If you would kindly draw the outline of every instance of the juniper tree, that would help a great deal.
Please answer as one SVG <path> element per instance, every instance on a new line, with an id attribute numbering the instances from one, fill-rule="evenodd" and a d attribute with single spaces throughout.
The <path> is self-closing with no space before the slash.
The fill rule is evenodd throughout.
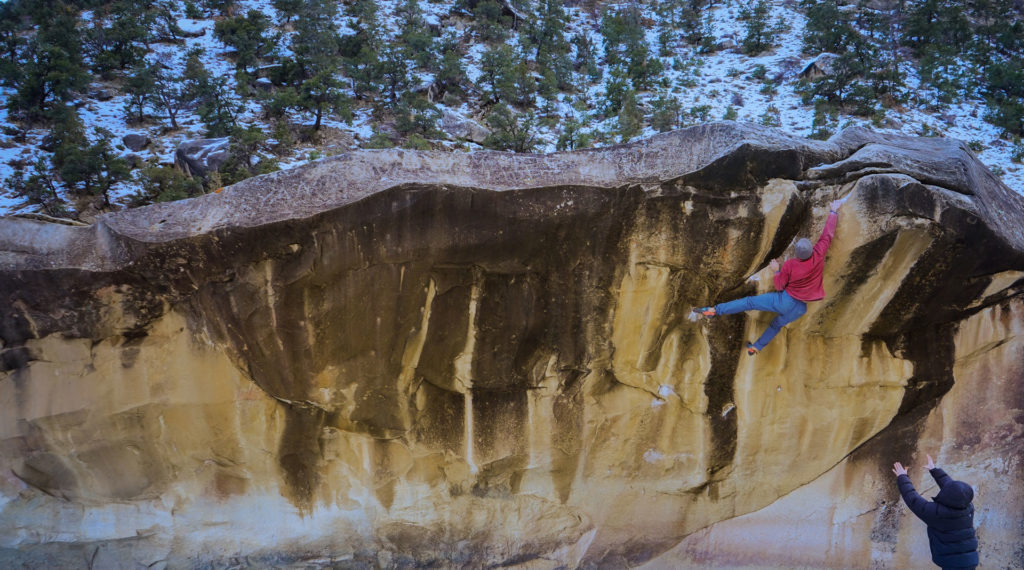
<path id="1" fill-rule="evenodd" d="M 207 9 L 223 16 L 233 16 L 238 4 L 237 0 L 202 0 L 202 3 Z"/>

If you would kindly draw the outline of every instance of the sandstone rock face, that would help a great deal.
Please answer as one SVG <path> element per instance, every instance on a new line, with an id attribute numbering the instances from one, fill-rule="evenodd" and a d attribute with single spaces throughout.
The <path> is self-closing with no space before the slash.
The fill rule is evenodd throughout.
<path id="1" fill-rule="evenodd" d="M 670 133 L 631 145 L 543 156 L 482 152 L 356 151 L 247 181 L 198 199 L 109 214 L 84 229 L 21 219 L 0 219 L 0 356 L 0 559 L 14 564 L 107 565 L 297 564 L 352 567 L 677 567 L 681 564 L 906 567 L 928 559 L 924 527 L 899 505 L 890 466 L 896 459 L 912 464 L 920 490 L 924 452 L 977 488 L 978 528 L 986 564 L 1011 567 L 1021 561 L 1024 313 L 1024 204 L 957 143 L 846 130 L 827 142 L 808 141 L 768 129 L 723 122 Z M 785 254 L 797 237 L 819 234 L 831 199 L 846 199 L 825 272 L 826 297 L 752 359 L 741 348 L 771 321 L 766 313 L 690 321 L 690 308 L 771 289 L 767 260 Z"/>

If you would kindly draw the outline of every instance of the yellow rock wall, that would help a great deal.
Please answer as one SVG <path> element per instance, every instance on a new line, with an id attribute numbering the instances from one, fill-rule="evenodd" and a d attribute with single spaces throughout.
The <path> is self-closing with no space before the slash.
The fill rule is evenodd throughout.
<path id="1" fill-rule="evenodd" d="M 797 142 L 751 128 L 726 124 L 614 149 L 543 157 L 359 153 L 253 181 L 198 200 L 114 215 L 92 228 L 53 228 L 22 220 L 0 220 L 0 339 L 0 564 L 67 566 L 331 565 L 550 568 L 728 566 L 914 567 L 922 559 L 923 529 L 900 510 L 889 468 L 896 459 L 918 466 L 927 452 L 978 488 L 979 532 L 991 564 L 1012 567 L 1020 557 L 1021 494 L 1010 482 L 1020 480 L 1023 258 L 1011 221 L 1024 207 L 996 186 L 965 191 L 959 174 L 974 172 L 969 152 L 947 141 L 897 141 L 856 132 L 836 143 Z M 817 237 L 834 199 L 845 199 L 824 275 L 827 294 L 753 359 L 742 350 L 774 316 L 760 313 L 697 319 L 692 308 L 772 290 L 768 259 L 787 255 L 799 236 Z M 746 140 L 713 157 L 711 138 L 729 135 L 735 128 Z M 894 164 L 887 173 L 852 160 L 865 149 Z M 919 169 L 934 162 L 963 166 L 939 177 Z M 37 241 L 16 242 L 26 223 Z"/>

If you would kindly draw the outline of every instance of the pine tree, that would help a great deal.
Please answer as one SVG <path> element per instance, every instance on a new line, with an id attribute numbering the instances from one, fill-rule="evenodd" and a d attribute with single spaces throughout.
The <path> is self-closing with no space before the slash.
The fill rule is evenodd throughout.
<path id="1" fill-rule="evenodd" d="M 635 91 L 631 89 L 624 94 L 622 104 L 618 115 L 619 133 L 623 142 L 627 141 L 640 134 L 643 129 L 643 114 L 638 105 Z"/>
<path id="2" fill-rule="evenodd" d="M 556 143 L 556 150 L 560 151 L 581 149 L 590 147 L 592 143 L 592 137 L 584 128 L 583 122 L 575 117 L 571 117 L 563 124 L 563 130 Z"/>
<path id="3" fill-rule="evenodd" d="M 920 57 L 929 52 L 935 52 L 944 57 L 957 55 L 962 47 L 966 45 L 970 37 L 970 27 L 964 12 L 964 3 L 957 0 L 920 0 L 910 5 L 904 25 L 904 38 L 908 45 L 913 46 Z"/>
<path id="4" fill-rule="evenodd" d="M 491 133 L 482 144 L 488 148 L 518 152 L 532 152 L 536 147 L 538 141 L 535 131 L 535 122 L 532 114 L 522 115 L 517 113 L 504 103 L 498 103 L 485 120 L 491 129 Z"/>
<path id="5" fill-rule="evenodd" d="M 652 55 L 644 33 L 644 24 L 638 7 L 632 4 L 619 9 L 606 11 L 602 17 L 601 28 L 604 39 L 606 58 L 609 66 L 624 64 L 626 73 L 632 84 L 634 90 L 641 91 L 649 89 L 655 77 L 664 71 L 661 61 Z"/>
<path id="6" fill-rule="evenodd" d="M 223 19 L 215 23 L 214 34 L 218 40 L 236 50 L 236 68 L 250 74 L 254 73 L 261 59 L 269 55 L 277 43 L 276 36 L 266 34 L 272 24 L 267 16 L 256 10 L 249 10 L 246 15 Z"/>
<path id="7" fill-rule="evenodd" d="M 70 100 L 75 92 L 85 87 L 89 78 L 83 64 L 80 36 L 77 29 L 78 9 L 62 2 L 41 2 L 34 7 L 33 20 L 37 28 L 36 36 L 29 40 L 21 56 L 22 68 L 19 80 L 14 86 L 16 93 L 8 100 L 8 108 L 15 113 L 22 113 L 28 120 L 45 119 L 51 110 Z"/>
<path id="8" fill-rule="evenodd" d="M 298 107 L 314 114 L 314 130 L 319 130 L 322 124 L 322 120 L 325 115 L 337 115 L 351 124 L 352 119 L 351 104 L 338 77 L 331 70 L 325 70 L 302 82 L 298 90 Z"/>
<path id="9" fill-rule="evenodd" d="M 385 42 L 378 15 L 378 8 L 375 2 L 368 0 L 357 0 L 346 7 L 346 13 L 352 20 L 350 27 L 354 28 L 355 33 L 339 39 L 340 49 L 347 75 L 353 79 L 355 93 L 358 99 L 372 96 L 380 92 L 381 70 L 381 55 Z"/>
<path id="10" fill-rule="evenodd" d="M 125 78 L 124 89 L 127 96 L 124 108 L 128 122 L 143 122 L 145 109 L 150 103 L 155 94 L 157 66 L 148 64 L 144 61 L 136 64 Z"/>
<path id="11" fill-rule="evenodd" d="M 605 97 L 604 112 L 606 116 L 614 115 L 618 114 L 622 106 L 626 92 L 629 88 L 629 84 L 625 72 L 619 65 L 610 69 L 608 78 L 605 84 Z"/>
<path id="12" fill-rule="evenodd" d="M 746 34 L 742 41 L 743 52 L 748 55 L 756 55 L 772 47 L 779 31 L 777 26 L 773 26 L 769 20 L 771 7 L 767 0 L 757 0 L 752 6 L 748 5 L 740 9 L 740 19 L 744 21 Z"/>
<path id="13" fill-rule="evenodd" d="M 864 30 L 872 46 L 866 55 L 870 60 L 867 64 L 866 77 L 870 83 L 871 89 L 880 99 L 885 106 L 891 107 L 908 98 L 905 74 L 900 65 L 904 60 L 900 53 L 898 29 L 898 15 L 896 10 L 889 10 L 874 10 L 875 17 L 868 21 L 868 29 Z M 866 1 L 861 0 L 858 11 L 867 11 Z"/>
<path id="14" fill-rule="evenodd" d="M 335 114 L 351 121 L 350 101 L 337 71 L 342 67 L 341 39 L 333 19 L 337 16 L 337 4 L 329 0 L 309 0 L 300 11 L 295 25 L 296 33 L 292 39 L 292 47 L 301 82 L 295 89 L 297 108 L 315 114 L 314 130 L 320 130 L 324 115 Z M 362 9 L 370 8 L 365 1 L 361 0 L 355 4 Z"/>
<path id="15" fill-rule="evenodd" d="M 403 53 L 398 47 L 387 46 L 381 54 L 378 72 L 381 82 L 381 90 L 389 105 L 394 106 L 398 101 L 399 95 L 410 87 L 410 73 Z"/>
<path id="16" fill-rule="evenodd" d="M 0 3 L 0 85 L 13 86 L 19 83 L 21 75 L 21 67 L 20 62 L 21 52 L 26 41 L 22 36 L 22 26 L 20 22 L 20 14 L 19 4 L 12 2 Z"/>
<path id="17" fill-rule="evenodd" d="M 66 107 L 60 111 L 59 116 L 51 130 L 51 136 L 55 143 L 55 147 L 52 164 L 69 192 L 84 196 L 101 196 L 105 207 L 110 207 L 109 190 L 116 184 L 127 179 L 130 174 L 130 168 L 127 162 L 116 155 L 110 145 L 112 133 L 100 127 L 94 128 L 95 142 L 90 142 L 86 136 L 84 126 L 73 107 Z"/>
<path id="18" fill-rule="evenodd" d="M 666 91 L 660 92 L 658 98 L 651 102 L 652 111 L 651 122 L 651 126 L 661 132 L 665 132 L 676 128 L 680 125 L 682 112 L 681 104 L 678 99 Z"/>
<path id="19" fill-rule="evenodd" d="M 993 124 L 1003 129 L 1009 134 L 1019 137 L 1024 136 L 1024 68 L 1019 63 L 1019 58 L 1016 64 L 1012 61 L 1006 62 L 993 63 L 986 68 L 985 86 L 983 92 L 990 109 L 986 118 Z"/>
<path id="20" fill-rule="evenodd" d="M 497 102 L 502 101 L 508 101 L 513 98 L 514 86 L 511 80 L 512 72 L 515 62 L 515 55 L 512 47 L 502 43 L 488 49 L 481 55 L 480 64 L 481 74 L 478 85 L 491 101 Z"/>
<path id="21" fill-rule="evenodd" d="M 176 74 L 162 66 L 154 66 L 155 71 L 154 78 L 154 91 L 153 96 L 150 100 L 150 106 L 159 113 L 165 114 L 170 122 L 172 129 L 178 129 L 176 118 L 180 111 L 187 108 L 194 102 L 196 94 L 187 86 L 185 76 Z"/>
<path id="22" fill-rule="evenodd" d="M 683 3 L 680 19 L 680 26 L 688 43 L 695 46 L 701 46 L 706 49 L 714 42 L 714 35 L 711 26 L 712 14 L 710 10 L 713 0 L 688 0 Z"/>
<path id="23" fill-rule="evenodd" d="M 136 2 L 132 0 L 118 0 L 102 10 L 98 10 L 93 17 L 93 27 L 87 31 L 85 39 L 92 65 L 92 70 L 108 78 L 113 76 L 112 72 L 128 69 L 142 61 L 152 40 L 151 29 L 155 20 L 155 13 L 149 10 L 146 2 Z"/>
<path id="24" fill-rule="evenodd" d="M 546 82 L 561 91 L 570 91 L 574 89 L 572 74 L 573 65 L 570 56 L 571 47 L 565 36 L 567 24 L 569 20 L 564 8 L 562 0 L 541 0 L 539 7 L 539 20 L 527 27 L 526 43 L 535 49 L 534 59 Z"/>
<path id="25" fill-rule="evenodd" d="M 572 44 L 575 50 L 575 57 L 573 61 L 574 69 L 578 72 L 585 73 L 589 77 L 591 81 L 597 81 L 601 79 L 602 72 L 598 65 L 594 51 L 594 45 L 591 39 L 585 34 L 576 34 L 572 40 Z"/>
<path id="26" fill-rule="evenodd" d="M 441 113 L 423 95 L 407 91 L 402 94 L 401 100 L 395 109 L 395 129 L 401 134 L 407 137 L 418 137 L 424 139 L 438 138 L 443 135 L 437 130 L 436 123 Z"/>
<path id="27" fill-rule="evenodd" d="M 397 11 L 398 15 L 403 18 L 398 38 L 402 45 L 404 58 L 415 61 L 418 67 L 427 67 L 434 58 L 433 49 L 433 38 L 425 21 L 422 10 L 419 5 L 418 0 L 406 0 Z"/>
<path id="28" fill-rule="evenodd" d="M 198 195 L 202 192 L 203 187 L 201 179 L 188 176 L 175 167 L 155 165 L 143 168 L 140 173 L 141 190 L 135 197 L 134 203 L 139 206 L 157 202 L 166 202 L 184 199 Z"/>
<path id="29" fill-rule="evenodd" d="M 439 42 L 440 59 L 437 69 L 433 70 L 435 74 L 435 81 L 446 94 L 451 93 L 456 96 L 465 96 L 467 87 L 471 84 L 462 62 L 463 58 L 461 46 L 454 34 L 451 34 Z"/>
<path id="30" fill-rule="evenodd" d="M 282 21 L 288 23 L 299 14 L 304 3 L 304 0 L 273 0 L 272 5 L 277 11 Z"/>
<path id="31" fill-rule="evenodd" d="M 472 2 L 466 2 L 470 7 L 474 21 L 474 29 L 482 41 L 488 44 L 502 42 L 507 39 L 513 26 L 512 19 L 501 4 L 495 0 L 479 0 Z"/>
<path id="32" fill-rule="evenodd" d="M 807 19 L 806 30 L 803 40 L 805 53 L 814 54 L 825 52 L 840 54 L 846 51 L 853 42 L 858 34 L 854 28 L 848 11 L 840 8 L 843 4 L 842 0 L 802 0 L 801 5 L 805 10 Z"/>
<path id="33" fill-rule="evenodd" d="M 206 128 L 206 134 L 210 137 L 219 137 L 228 135 L 235 125 L 237 113 L 241 104 L 228 88 L 228 79 L 223 76 L 211 74 L 200 59 L 201 50 L 196 49 L 188 54 L 185 69 L 184 80 L 189 96 L 196 104 L 196 111 Z"/>
<path id="34" fill-rule="evenodd" d="M 165 40 L 177 41 L 182 39 L 184 33 L 178 24 L 178 20 L 175 13 L 179 3 L 175 0 L 156 0 L 152 7 L 153 17 L 152 21 L 153 27 L 151 34 L 156 41 Z"/>
<path id="35" fill-rule="evenodd" d="M 10 189 L 16 196 L 20 196 L 28 200 L 32 204 L 40 205 L 46 214 L 55 217 L 64 217 L 70 215 L 70 211 L 65 201 L 60 197 L 57 182 L 53 173 L 43 157 L 39 157 L 34 164 L 32 172 L 27 173 L 21 168 L 16 168 L 10 177 L 4 180 L 4 186 Z"/>
<path id="36" fill-rule="evenodd" d="M 236 125 L 232 130 L 229 141 L 228 159 L 223 163 L 218 171 L 221 177 L 220 183 L 225 186 L 236 183 L 247 178 L 260 174 L 264 174 L 278 170 L 277 162 L 273 160 L 260 158 L 260 153 L 266 146 L 267 137 L 262 127 L 258 125 L 253 124 L 246 126 Z"/>

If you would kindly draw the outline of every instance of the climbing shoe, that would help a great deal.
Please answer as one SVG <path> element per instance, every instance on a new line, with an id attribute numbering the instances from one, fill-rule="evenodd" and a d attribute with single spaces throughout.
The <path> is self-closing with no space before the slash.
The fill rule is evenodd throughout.
<path id="1" fill-rule="evenodd" d="M 705 317 L 712 317 L 716 315 L 716 310 L 714 306 L 705 307 L 697 308 L 695 311 L 699 314 Z"/>
<path id="2" fill-rule="evenodd" d="M 753 356 L 757 355 L 760 351 L 760 350 L 756 348 L 753 344 L 748 342 L 746 345 L 746 349 L 747 353 L 749 356 Z"/>

